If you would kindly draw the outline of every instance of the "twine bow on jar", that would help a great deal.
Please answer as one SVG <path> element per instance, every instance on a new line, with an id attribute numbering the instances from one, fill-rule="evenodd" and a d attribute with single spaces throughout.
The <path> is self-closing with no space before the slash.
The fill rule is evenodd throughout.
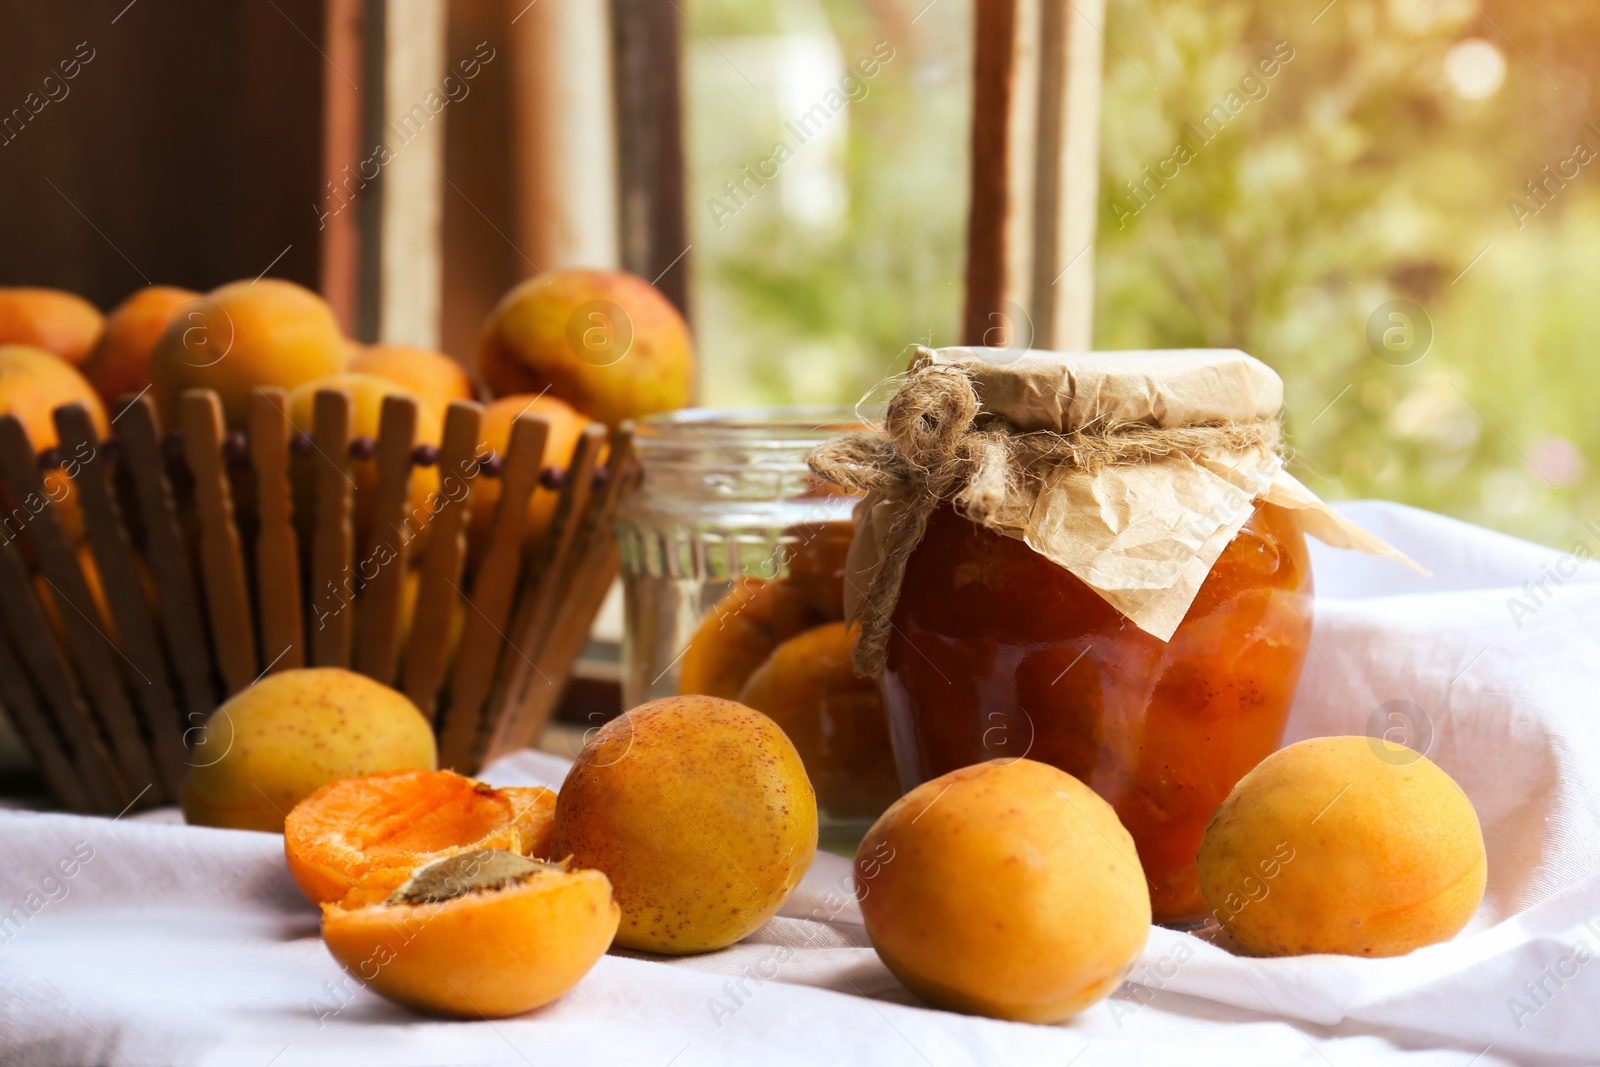
<path id="1" fill-rule="evenodd" d="M 873 494 L 868 503 L 891 502 L 890 517 L 877 534 L 879 558 L 865 589 L 853 590 L 859 595 L 853 661 L 857 674 L 874 677 L 882 672 L 895 608 L 909 557 L 923 538 L 932 513 L 946 502 L 962 517 L 987 528 L 1012 532 L 1010 519 L 1029 514 L 1050 472 L 1066 467 L 1093 472 L 1107 466 L 1138 465 L 1178 454 L 1196 458 L 1208 453 L 1261 454 L 1275 451 L 1281 438 L 1278 419 L 1173 427 L 1097 418 L 1089 425 L 1067 429 L 1022 431 L 1003 418 L 986 410 L 972 374 L 962 366 L 936 362 L 919 352 L 901 386 L 888 401 L 882 430 L 849 435 L 815 447 L 806 459 L 816 477 L 844 488 Z"/>

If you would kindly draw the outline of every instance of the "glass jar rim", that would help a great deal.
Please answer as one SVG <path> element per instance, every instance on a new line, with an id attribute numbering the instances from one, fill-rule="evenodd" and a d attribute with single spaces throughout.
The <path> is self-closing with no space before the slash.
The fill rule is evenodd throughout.
<path id="1" fill-rule="evenodd" d="M 697 407 L 658 413 L 636 420 L 634 427 L 636 440 L 663 440 L 691 433 L 724 433 L 745 438 L 767 434 L 795 439 L 808 439 L 873 427 L 881 413 L 879 408 L 855 408 L 839 405 L 791 405 L 787 406 L 730 408 Z"/>

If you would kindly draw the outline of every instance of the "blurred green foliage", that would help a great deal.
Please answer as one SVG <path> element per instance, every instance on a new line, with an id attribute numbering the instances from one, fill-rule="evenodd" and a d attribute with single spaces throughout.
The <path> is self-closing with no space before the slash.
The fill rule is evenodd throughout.
<path id="1" fill-rule="evenodd" d="M 1524 6 L 1505 0 L 1108 0 L 1095 340 L 1098 348 L 1239 347 L 1271 363 L 1285 379 L 1294 471 L 1326 498 L 1389 497 L 1569 548 L 1583 519 L 1600 515 L 1600 426 L 1590 413 L 1600 377 L 1591 339 L 1600 335 L 1600 160 L 1577 162 L 1579 143 L 1600 154 L 1600 87 L 1590 75 L 1600 42 L 1600 6 L 1571 0 Z M 685 35 L 696 322 L 706 404 L 852 402 L 898 364 L 908 342 L 954 343 L 965 243 L 970 70 L 970 0 L 695 0 Z M 711 208 L 743 166 L 764 159 L 818 92 L 882 40 L 895 55 L 830 122 L 837 128 L 803 145 L 730 216 Z M 1433 337 L 1428 352 L 1382 350 L 1383 331 L 1407 325 L 1376 311 L 1399 299 L 1422 309 L 1410 326 Z M 796 193 L 831 183 L 837 195 L 825 211 Z M 1221 104 L 1210 138 L 1189 127 Z M 1292 52 L 1268 79 L 1259 63 Z"/>

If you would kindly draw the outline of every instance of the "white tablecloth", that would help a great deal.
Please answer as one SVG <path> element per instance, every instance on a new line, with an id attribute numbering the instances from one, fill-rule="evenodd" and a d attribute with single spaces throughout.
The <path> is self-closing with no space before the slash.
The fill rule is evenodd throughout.
<path id="1" fill-rule="evenodd" d="M 1489 855 L 1488 895 L 1470 927 L 1454 941 L 1388 961 L 1329 957 L 1246 960 L 1192 935 L 1156 929 L 1128 985 L 1065 1026 L 1006 1024 L 924 1009 L 886 972 L 867 943 L 848 890 L 848 863 L 822 855 L 783 914 L 741 946 L 677 962 L 610 954 L 564 999 L 531 1015 L 496 1022 L 454 1023 L 423 1019 L 371 995 L 343 975 L 319 941 L 317 914 L 288 879 L 277 835 L 183 827 L 167 811 L 113 821 L 50 814 L 0 813 L 0 1064 L 64 1064 L 551 1064 L 873 1064 L 948 1067 L 959 1064 L 1305 1064 L 1324 1067 L 1400 1061 L 1447 1065 L 1600 1063 L 1600 784 L 1600 575 L 1552 551 L 1397 505 L 1360 504 L 1344 510 L 1433 571 L 1431 580 L 1367 557 L 1314 549 L 1319 596 L 1314 640 L 1288 739 L 1404 726 L 1374 712 L 1391 701 L 1414 702 L 1411 739 L 1462 784 L 1480 814 Z M 561 781 L 563 762 L 531 751 L 501 762 L 485 776 L 497 784 Z M 1572 533 L 1579 556 L 1600 551 L 1600 528 Z"/>

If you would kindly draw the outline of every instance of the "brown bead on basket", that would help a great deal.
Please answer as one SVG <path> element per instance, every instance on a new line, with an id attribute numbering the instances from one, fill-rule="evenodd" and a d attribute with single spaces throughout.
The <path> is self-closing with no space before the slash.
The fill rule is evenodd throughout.
<path id="1" fill-rule="evenodd" d="M 15 416 L 0 422 L 0 708 L 25 745 L 45 786 L 67 810 L 109 814 L 178 800 L 187 769 L 208 762 L 202 726 L 219 701 L 273 672 L 305 665 L 349 667 L 403 691 L 436 726 L 441 764 L 471 774 L 485 761 L 532 742 L 548 719 L 617 567 L 611 514 L 632 480 L 628 434 L 588 428 L 561 478 L 541 477 L 549 428 L 538 416 L 519 416 L 502 460 L 481 441 L 482 407 L 462 400 L 449 405 L 441 445 L 416 444 L 417 404 L 406 398 L 386 398 L 376 439 L 354 437 L 351 398 L 338 390 L 316 395 L 312 436 L 296 434 L 282 389 L 264 389 L 250 397 L 245 432 L 227 432 L 218 396 L 194 389 L 180 397 L 177 432 L 167 437 L 148 397 L 123 398 L 109 438 L 102 439 L 88 411 L 75 405 L 54 413 L 60 444 L 39 456 Z M 500 479 L 499 504 L 482 542 L 466 537 L 477 478 Z M 557 494 L 550 526 L 535 538 L 527 530 L 528 502 L 535 493 Z M 411 481 L 423 466 L 438 468 L 439 488 L 417 508 Z"/>

